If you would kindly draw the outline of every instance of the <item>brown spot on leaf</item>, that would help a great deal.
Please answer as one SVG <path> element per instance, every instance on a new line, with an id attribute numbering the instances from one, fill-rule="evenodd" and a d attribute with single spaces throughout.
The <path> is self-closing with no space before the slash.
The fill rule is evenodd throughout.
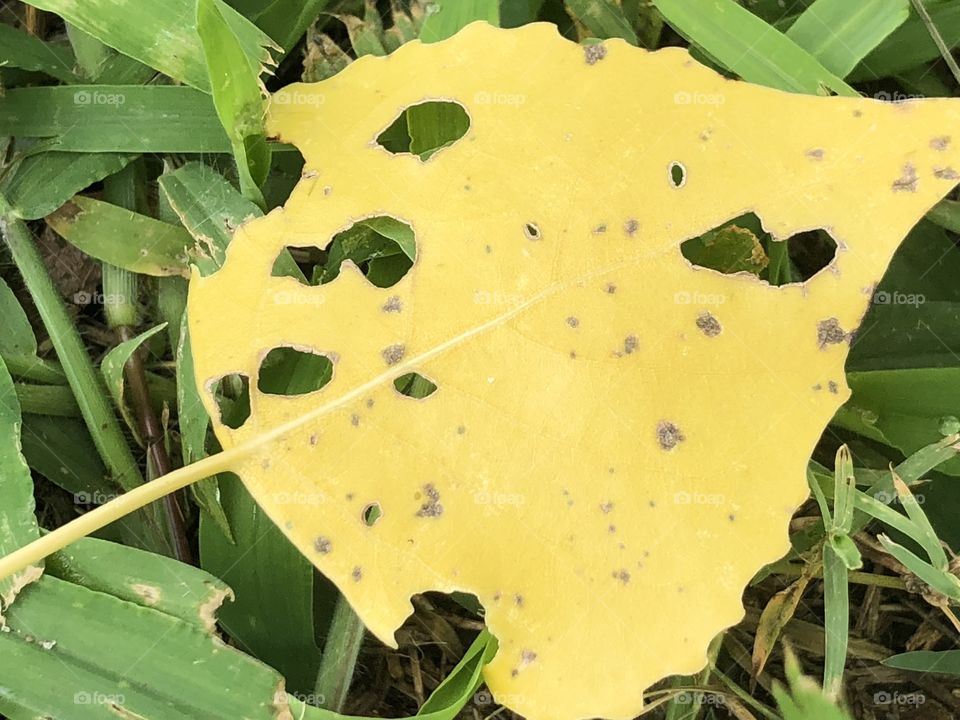
<path id="1" fill-rule="evenodd" d="M 805 154 L 807 158 L 816 161 L 822 161 L 825 155 L 825 151 L 819 147 L 814 149 L 808 150 Z"/>
<path id="2" fill-rule="evenodd" d="M 638 220 L 630 218 L 626 221 L 624 225 L 624 231 L 627 235 L 632 237 L 636 234 L 639 229 L 640 225 Z"/>
<path id="3" fill-rule="evenodd" d="M 708 312 L 704 312 L 699 315 L 696 321 L 697 326 L 707 337 L 714 337 L 720 334 L 722 330 L 722 328 L 715 316 Z"/>
<path id="4" fill-rule="evenodd" d="M 907 163 L 903 168 L 901 177 L 895 180 L 892 185 L 893 192 L 916 192 L 919 180 L 915 166 L 911 163 Z"/>
<path id="5" fill-rule="evenodd" d="M 631 579 L 631 575 L 629 571 L 625 569 L 621 569 L 612 573 L 613 577 L 618 580 L 625 585 L 629 583 Z"/>
<path id="6" fill-rule="evenodd" d="M 663 450 L 671 450 L 686 439 L 678 426 L 671 422 L 665 421 L 661 421 L 658 425 L 656 431 L 658 442 Z"/>
<path id="7" fill-rule="evenodd" d="M 401 361 L 404 356 L 406 351 L 405 345 L 401 344 L 396 344 L 386 347 L 382 352 L 382 356 L 387 365 L 393 365 Z"/>
<path id="8" fill-rule="evenodd" d="M 524 607 L 524 597 L 518 593 L 514 595 L 514 602 L 517 607 Z"/>
<path id="9" fill-rule="evenodd" d="M 606 224 L 601 224 L 594 228 L 592 232 L 595 234 L 602 234 L 606 232 L 607 228 Z"/>
<path id="10" fill-rule="evenodd" d="M 614 509 L 614 503 L 611 501 L 606 501 L 608 502 L 601 503 L 599 507 L 602 513 L 606 514 L 610 512 Z"/>
<path id="11" fill-rule="evenodd" d="M 309 444 L 312 446 L 316 446 L 318 442 L 318 437 L 316 433 L 312 433 L 309 438 Z"/>
<path id="12" fill-rule="evenodd" d="M 586 63 L 589 65 L 594 65 L 605 57 L 607 53 L 607 49 L 603 43 L 595 43 L 584 47 L 584 52 Z"/>
<path id="13" fill-rule="evenodd" d="M 960 175 L 951 167 L 936 167 L 934 170 L 934 174 L 938 179 L 951 180 L 960 180 Z"/>
<path id="14" fill-rule="evenodd" d="M 355 566 L 352 571 L 351 576 L 354 581 L 358 582 L 362 579 L 363 575 L 362 568 L 359 566 Z"/>
<path id="15" fill-rule="evenodd" d="M 360 423 L 360 416 L 356 414 L 352 414 L 351 417 L 351 425 L 355 427 L 358 427 Z"/>
<path id="16" fill-rule="evenodd" d="M 579 319 L 573 316 L 571 316 L 566 318 L 566 323 L 572 328 L 577 328 L 579 325 Z"/>
<path id="17" fill-rule="evenodd" d="M 833 381 L 828 381 L 828 389 L 830 393 L 834 394 L 838 394 L 839 390 L 838 382 Z"/>
<path id="18" fill-rule="evenodd" d="M 440 501 L 440 493 L 430 482 L 423 486 L 423 493 L 425 500 L 416 514 L 418 517 L 429 518 L 435 518 L 441 516 L 443 512 L 443 507 Z"/>
<path id="19" fill-rule="evenodd" d="M 318 536 L 314 541 L 314 547 L 317 552 L 321 554 L 328 554 L 332 548 L 332 544 L 330 540 L 323 536 Z"/>
<path id="20" fill-rule="evenodd" d="M 846 341 L 849 336 L 841 327 L 837 318 L 829 318 L 818 323 L 817 330 L 817 339 L 818 347 L 822 350 L 828 345 L 840 344 Z"/>
<path id="21" fill-rule="evenodd" d="M 608 283 L 605 288 L 605 292 L 609 294 L 615 294 L 617 291 L 617 285 L 613 283 Z"/>
<path id="22" fill-rule="evenodd" d="M 948 148 L 951 142 L 951 136 L 939 136 L 930 140 L 930 148 L 941 153 Z"/>
<path id="23" fill-rule="evenodd" d="M 392 296 L 386 301 L 382 307 L 382 311 L 386 313 L 400 313 L 402 310 L 402 303 L 399 296 Z"/>
<path id="24" fill-rule="evenodd" d="M 636 351 L 639 345 L 639 341 L 637 335 L 628 335 L 624 340 L 623 352 L 628 355 Z"/>

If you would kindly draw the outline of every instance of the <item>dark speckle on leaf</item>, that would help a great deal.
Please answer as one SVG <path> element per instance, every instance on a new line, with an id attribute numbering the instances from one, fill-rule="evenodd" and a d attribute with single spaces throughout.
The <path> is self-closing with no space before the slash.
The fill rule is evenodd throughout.
<path id="1" fill-rule="evenodd" d="M 586 63 L 589 65 L 593 65 L 604 58 L 607 53 L 607 49 L 603 43 L 595 43 L 584 47 L 584 52 Z"/>
<path id="2" fill-rule="evenodd" d="M 828 381 L 828 389 L 830 393 L 834 394 L 838 394 L 839 390 L 838 384 L 834 381 Z"/>
<path id="3" fill-rule="evenodd" d="M 355 427 L 359 426 L 360 422 L 360 416 L 356 414 L 352 414 L 351 417 L 351 424 Z"/>
<path id="4" fill-rule="evenodd" d="M 636 219 L 630 219 L 625 222 L 624 226 L 624 230 L 627 235 L 632 237 L 636 234 L 639 229 L 640 225 Z"/>
<path id="5" fill-rule="evenodd" d="M 398 313 L 402 311 L 402 303 L 399 296 L 392 296 L 386 301 L 382 307 L 383 312 L 388 313 Z"/>
<path id="6" fill-rule="evenodd" d="M 571 316 L 566 318 L 566 323 L 572 328 L 577 328 L 579 325 L 579 319 L 573 316 Z"/>
<path id="7" fill-rule="evenodd" d="M 934 150 L 941 152 L 945 151 L 949 146 L 951 142 L 951 136 L 941 136 L 931 139 L 930 143 L 930 147 Z"/>
<path id="8" fill-rule="evenodd" d="M 358 582 L 362 579 L 363 575 L 362 570 L 360 566 L 355 566 L 352 571 L 351 576 L 354 581 Z"/>
<path id="9" fill-rule="evenodd" d="M 393 365 L 400 362 L 404 356 L 406 351 L 404 344 L 396 344 L 389 346 L 382 351 L 382 356 L 387 365 Z"/>
<path id="10" fill-rule="evenodd" d="M 662 449 L 667 450 L 675 448 L 678 444 L 686 439 L 679 428 L 673 422 L 661 421 L 658 425 L 656 431 L 658 442 Z"/>
<path id="11" fill-rule="evenodd" d="M 320 536 L 315 539 L 314 543 L 314 547 L 317 552 L 321 554 L 326 554 L 330 552 L 332 548 L 331 542 L 327 537 Z"/>
<path id="12" fill-rule="evenodd" d="M 429 518 L 435 518 L 443 515 L 443 507 L 440 501 L 440 494 L 433 484 L 429 483 L 423 486 L 423 494 L 426 498 L 421 507 L 416 514 L 418 517 Z"/>
<path id="13" fill-rule="evenodd" d="M 844 342 L 848 339 L 848 335 L 841 327 L 837 318 L 829 318 L 819 322 L 817 328 L 817 341 L 818 347 L 822 350 L 828 345 L 840 344 Z"/>
<path id="14" fill-rule="evenodd" d="M 616 284 L 612 283 L 608 283 L 605 289 L 606 293 L 611 294 L 615 294 L 617 290 L 617 288 Z"/>
<path id="15" fill-rule="evenodd" d="M 697 326 L 706 336 L 711 337 L 721 334 L 722 328 L 715 316 L 708 312 L 704 312 L 699 315 L 696 321 Z"/>
<path id="16" fill-rule="evenodd" d="M 823 160 L 825 154 L 823 149 L 819 148 L 815 148 L 807 151 L 806 156 L 810 159 L 815 161 L 819 161 Z"/>
<path id="17" fill-rule="evenodd" d="M 636 351 L 639 345 L 639 341 L 636 335 L 630 335 L 625 338 L 624 343 L 623 352 L 628 355 Z"/>
<path id="18" fill-rule="evenodd" d="M 911 163 L 907 163 L 903 168 L 902 175 L 892 183 L 892 188 L 893 192 L 916 192 L 919 180 L 915 166 Z"/>

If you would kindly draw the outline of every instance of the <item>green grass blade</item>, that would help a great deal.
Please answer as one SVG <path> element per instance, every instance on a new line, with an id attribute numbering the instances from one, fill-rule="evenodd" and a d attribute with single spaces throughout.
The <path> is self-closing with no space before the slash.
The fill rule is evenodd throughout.
<path id="1" fill-rule="evenodd" d="M 83 4 L 72 0 L 29 0 L 29 5 L 60 15 L 64 20 L 109 46 L 171 77 L 201 90 L 209 91 L 209 82 L 196 24 L 196 0 L 164 0 L 160 2 L 126 2 L 122 0 L 84 0 Z M 249 21 L 226 4 L 217 0 L 218 7 L 240 40 L 245 55 L 251 63 L 262 66 L 272 65 L 269 49 L 274 46 L 270 38 Z"/>
<path id="2" fill-rule="evenodd" d="M 16 88 L 6 91 L 0 106 L 0 135 L 11 135 L 20 138 L 48 138 L 54 140 L 56 150 L 80 152 L 218 153 L 231 151 L 231 144 L 223 129 L 210 96 L 192 88 L 176 86 L 79 85 L 73 86 Z"/>
<path id="3" fill-rule="evenodd" d="M 904 653 L 890 657 L 882 661 L 883 665 L 894 668 L 925 673 L 939 673 L 960 676 L 960 650 L 947 650 L 945 651 L 919 651 Z"/>
<path id="4" fill-rule="evenodd" d="M 495 26 L 500 26 L 500 4 L 498 0 L 436 0 L 431 6 L 421 28 L 420 39 L 425 43 L 436 42 L 452 36 L 459 30 L 474 21 L 484 21 Z"/>
<path id="5" fill-rule="evenodd" d="M 67 241 L 88 255 L 133 272 L 155 276 L 186 275 L 188 253 L 194 245 L 193 237 L 183 228 L 86 196 L 78 196 L 47 218 L 48 224 Z"/>
<path id="6" fill-rule="evenodd" d="M 0 66 L 13 67 L 31 71 L 41 72 L 65 83 L 79 83 L 80 79 L 73 71 L 74 58 L 69 48 L 60 44 L 47 43 L 28 33 L 24 32 L 4 23 L 0 23 Z"/>
<path id="7" fill-rule="evenodd" d="M 818 0 L 803 12 L 786 33 L 787 37 L 811 54 L 829 71 L 839 77 L 845 77 L 873 50 L 908 19 L 910 12 L 910 0 L 865 0 L 852 4 L 847 0 Z"/>
<path id="8" fill-rule="evenodd" d="M 134 435 L 138 435 L 138 422 L 125 400 L 124 392 L 125 380 L 125 367 L 130 358 L 140 347 L 144 342 L 164 329 L 166 325 L 162 323 L 128 340 L 120 343 L 111 349 L 104 357 L 101 363 L 101 372 L 115 404 Z"/>
<path id="9" fill-rule="evenodd" d="M 47 574 L 70 582 L 180 619 L 208 633 L 214 633 L 214 610 L 232 594 L 229 588 L 217 578 L 201 570 L 167 557 L 96 538 L 84 538 L 47 559 Z"/>
<path id="10" fill-rule="evenodd" d="M 568 12 L 590 31 L 596 38 L 621 38 L 633 45 L 638 45 L 638 38 L 620 6 L 610 0 L 566 0 L 565 4 Z"/>
<path id="11" fill-rule="evenodd" d="M 841 79 L 826 69 L 812 56 L 793 41 L 732 0 L 654 0 L 654 4 L 676 31 L 703 49 L 721 64 L 747 81 L 793 92 L 822 95 L 830 92 L 855 97 L 859 94 Z"/>
<path id="12" fill-rule="evenodd" d="M 203 275 L 210 274 L 221 266 L 234 229 L 247 220 L 262 216 L 262 211 L 258 206 L 243 196 L 221 175 L 202 163 L 193 162 L 160 176 L 159 185 L 171 208 L 176 214 L 185 228 L 196 238 L 198 245 L 193 261 Z"/>
<path id="13" fill-rule="evenodd" d="M 40 536 L 34 512 L 33 480 L 26 462 L 21 452 L 20 428 L 21 424 L 21 411 L 11 377 L 4 363 L 0 359 L 0 467 L 3 473 L 0 483 L 0 555 L 5 555 L 27 544 Z M 40 576 L 42 564 L 38 564 L 0 581 L 0 613 L 9 606 L 26 584 L 35 580 Z"/>
<path id="14" fill-rule="evenodd" d="M 894 474 L 894 487 L 902 505 L 915 528 L 914 536 L 929 557 L 932 564 L 940 570 L 947 571 L 950 566 L 943 546 L 935 531 L 916 498 L 905 483 Z"/>
<path id="15" fill-rule="evenodd" d="M 920 17 L 914 11 L 908 20 L 875 50 L 869 54 L 850 76 L 852 83 L 891 77 L 939 58 L 941 53 Z M 926 0 L 931 18 L 949 47 L 955 47 L 960 41 L 960 4 L 947 0 Z"/>
<path id="16" fill-rule="evenodd" d="M 879 535 L 878 539 L 886 551 L 904 565 L 908 570 L 933 589 L 954 600 L 960 600 L 960 579 L 952 574 L 934 567 L 905 547 L 894 542 L 884 535 Z"/>
<path id="17" fill-rule="evenodd" d="M 262 208 L 266 205 L 258 185 L 265 179 L 269 156 L 263 133 L 265 106 L 259 79 L 260 66 L 249 61 L 239 40 L 234 34 L 214 0 L 198 0 L 196 22 L 208 70 L 214 103 L 219 117 L 233 148 L 243 194 Z M 250 150 L 266 153 L 265 157 L 256 157 Z"/>
<path id="18" fill-rule="evenodd" d="M 4 700 L 39 717 L 91 720 L 109 717 L 141 718 L 147 720 L 276 720 L 280 716 L 277 701 L 283 702 L 282 680 L 275 672 L 210 636 L 209 632 L 170 614 L 47 576 L 27 589 L 7 614 L 8 632 L 0 633 L 0 654 L 4 659 Z M 165 591 L 174 593 L 179 585 L 173 581 Z M 208 610 L 215 611 L 216 599 Z"/>
<path id="19" fill-rule="evenodd" d="M 25 157 L 21 161 L 4 186 L 4 193 L 15 213 L 23 219 L 32 220 L 41 218 L 55 211 L 73 196 L 95 183 L 121 170 L 137 156 L 121 153 L 72 153 L 51 151 Z"/>
<path id="20" fill-rule="evenodd" d="M 847 566 L 843 558 L 835 552 L 832 546 L 828 544 L 824 546 L 823 556 L 825 632 L 824 685 L 825 691 L 834 697 L 838 697 L 842 683 L 847 651 L 849 623 L 849 604 L 847 580 Z"/>

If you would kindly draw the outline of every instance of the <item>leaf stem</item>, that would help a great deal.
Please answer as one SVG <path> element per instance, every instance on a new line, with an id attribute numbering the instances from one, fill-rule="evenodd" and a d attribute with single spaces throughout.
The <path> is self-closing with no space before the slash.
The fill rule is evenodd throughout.
<path id="1" fill-rule="evenodd" d="M 169 494 L 200 480 L 226 470 L 237 457 L 243 455 L 249 449 L 241 447 L 216 454 L 162 476 L 148 483 L 143 484 L 84 514 L 10 554 L 0 558 L 0 579 L 10 576 L 121 518 Z"/>

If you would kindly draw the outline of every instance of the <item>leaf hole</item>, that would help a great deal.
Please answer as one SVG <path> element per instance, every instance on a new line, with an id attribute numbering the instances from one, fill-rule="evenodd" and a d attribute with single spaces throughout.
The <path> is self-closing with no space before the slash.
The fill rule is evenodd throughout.
<path id="1" fill-rule="evenodd" d="M 470 118 L 466 110 L 461 104 L 451 101 L 424 101 L 407 107 L 376 139 L 378 145 L 392 154 L 410 154 L 418 156 L 421 161 L 426 161 L 442 149 L 452 146 L 466 134 L 470 128 Z"/>
<path id="2" fill-rule="evenodd" d="M 233 373 L 222 377 L 213 384 L 212 390 L 219 412 L 221 422 L 226 426 L 232 429 L 239 429 L 250 416 L 249 378 L 245 375 L 237 373 Z"/>
<path id="3" fill-rule="evenodd" d="M 829 266 L 836 257 L 837 243 L 827 231 L 818 229 L 799 233 L 784 240 L 777 240 L 764 230 L 761 219 L 755 214 L 749 213 L 727 222 L 697 237 L 686 240 L 680 246 L 682 255 L 694 266 L 713 270 L 725 274 L 750 273 L 771 285 L 777 286 L 806 281 Z M 677 293 L 681 303 L 690 293 Z"/>
<path id="4" fill-rule="evenodd" d="M 399 377 L 394 380 L 394 386 L 397 392 L 404 396 L 416 399 L 423 399 L 433 394 L 437 389 L 437 385 L 423 376 L 417 373 L 408 373 Z"/>
<path id="5" fill-rule="evenodd" d="M 534 223 L 528 223 L 530 222 L 524 224 L 524 234 L 527 239 L 533 241 L 537 241 L 541 239 L 542 235 L 539 227 Z"/>
<path id="6" fill-rule="evenodd" d="M 681 188 L 686 184 L 687 178 L 687 172 L 685 167 L 681 162 L 673 161 L 669 167 L 669 171 L 670 181 L 674 188 Z"/>
<path id="7" fill-rule="evenodd" d="M 383 515 L 382 508 L 378 502 L 373 502 L 367 504 L 362 510 L 361 515 L 363 523 L 368 527 L 374 526 Z"/>
<path id="8" fill-rule="evenodd" d="M 291 277 L 308 286 L 317 286 L 330 282 L 338 277 L 344 262 L 352 262 L 375 287 L 386 288 L 397 284 L 411 268 L 416 257 L 416 240 L 412 225 L 390 216 L 382 215 L 357 221 L 335 235 L 324 250 L 314 246 L 287 246 L 278 254 L 270 274 L 275 277 Z"/>
<path id="9" fill-rule="evenodd" d="M 260 392 L 272 395 L 295 396 L 318 391 L 331 381 L 333 373 L 333 363 L 329 357 L 317 353 L 299 350 L 291 347 L 277 347 L 270 350 L 261 362 L 258 374 L 257 388 Z"/>

